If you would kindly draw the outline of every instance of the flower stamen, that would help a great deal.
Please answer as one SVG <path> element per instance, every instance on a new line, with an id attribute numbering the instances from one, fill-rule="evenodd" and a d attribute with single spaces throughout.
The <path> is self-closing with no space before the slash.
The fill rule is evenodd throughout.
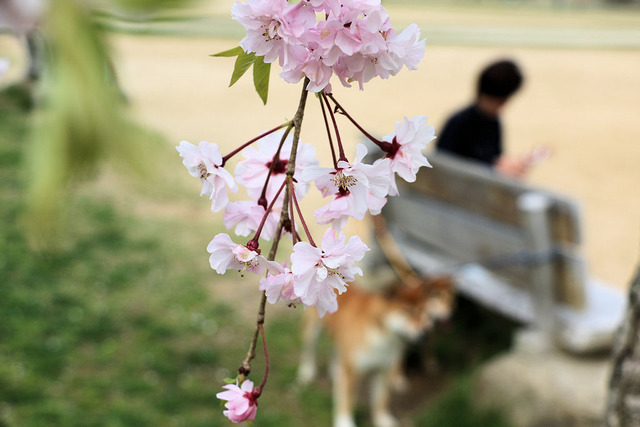
<path id="1" fill-rule="evenodd" d="M 339 189 L 343 191 L 348 191 L 350 186 L 351 187 L 357 184 L 357 180 L 354 176 L 350 175 L 345 175 L 342 171 L 338 171 L 331 179 L 331 180 Z"/>
<path id="2" fill-rule="evenodd" d="M 200 177 L 203 179 L 206 179 L 212 174 L 208 172 L 205 164 L 204 163 L 200 163 L 197 167 L 198 172 L 200 173 Z"/>

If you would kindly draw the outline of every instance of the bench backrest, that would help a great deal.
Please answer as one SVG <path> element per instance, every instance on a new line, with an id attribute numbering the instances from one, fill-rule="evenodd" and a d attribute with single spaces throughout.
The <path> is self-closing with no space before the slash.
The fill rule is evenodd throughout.
<path id="1" fill-rule="evenodd" d="M 554 302 L 581 308 L 584 303 L 585 265 L 578 248 L 581 241 L 580 206 L 570 198 L 503 177 L 485 166 L 433 151 L 428 157 L 434 168 L 422 168 L 414 184 L 398 180 L 400 196 L 390 198 L 383 211 L 387 223 L 403 237 L 424 250 L 440 253 L 454 263 L 478 262 L 519 289 L 536 292 L 534 281 L 541 281 L 536 274 L 542 264 L 546 264 Z M 545 200 L 544 212 L 532 213 L 527 211 L 531 200 Z"/>

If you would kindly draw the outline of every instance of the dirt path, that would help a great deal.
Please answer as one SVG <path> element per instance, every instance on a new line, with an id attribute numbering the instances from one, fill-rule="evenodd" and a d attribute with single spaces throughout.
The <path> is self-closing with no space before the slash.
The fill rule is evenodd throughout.
<path id="1" fill-rule="evenodd" d="M 584 206 L 585 251 L 591 274 L 619 288 L 625 288 L 640 257 L 640 198 L 637 193 L 640 182 L 640 119 L 640 80 L 637 76 L 640 60 L 637 50 L 573 49 L 549 49 L 514 47 L 476 47 L 429 45 L 419 71 L 403 72 L 391 79 L 370 82 L 362 93 L 355 88 L 345 89 L 334 83 L 335 95 L 375 134 L 385 135 L 392 131 L 396 120 L 425 113 L 437 129 L 449 113 L 471 99 L 473 78 L 481 66 L 498 56 L 508 56 L 520 61 L 526 73 L 527 81 L 523 91 L 507 109 L 505 120 L 507 149 L 513 153 L 523 152 L 538 144 L 547 144 L 555 150 L 553 158 L 539 166 L 530 177 L 530 182 L 576 197 Z M 182 138 L 194 142 L 209 139 L 228 149 L 293 116 L 300 88 L 285 83 L 272 71 L 269 103 L 265 108 L 254 93 L 249 78 L 227 89 L 234 60 L 207 56 L 234 46 L 237 40 L 188 37 L 117 36 L 114 41 L 121 80 L 137 113 L 148 123 L 163 131 L 177 144 Z M 309 143 L 324 137 L 316 102 L 311 99 L 301 137 Z M 344 125 L 346 140 L 357 141 L 358 133 Z M 316 207 L 318 200 L 309 200 L 309 204 Z"/>

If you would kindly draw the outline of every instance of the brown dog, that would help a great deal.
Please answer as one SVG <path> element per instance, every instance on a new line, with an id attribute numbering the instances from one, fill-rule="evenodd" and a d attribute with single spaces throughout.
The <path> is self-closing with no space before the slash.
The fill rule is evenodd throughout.
<path id="1" fill-rule="evenodd" d="M 308 383 L 316 376 L 315 344 L 319 334 L 321 323 L 328 329 L 335 346 L 335 356 L 332 364 L 334 407 L 334 427 L 355 427 L 354 414 L 358 385 L 364 376 L 371 377 L 371 413 L 375 427 L 389 427 L 397 425 L 397 421 L 391 414 L 389 407 L 390 391 L 392 387 L 400 388 L 405 380 L 401 368 L 404 351 L 407 343 L 415 340 L 432 328 L 437 320 L 447 319 L 452 312 L 454 300 L 453 284 L 448 277 L 421 281 L 411 286 L 401 283 L 394 286 L 386 294 L 373 294 L 352 286 L 343 294 L 338 297 L 339 308 L 337 312 L 328 315 L 323 319 L 318 319 L 315 310 L 306 310 L 303 334 L 304 342 L 298 374 L 299 382 Z"/>

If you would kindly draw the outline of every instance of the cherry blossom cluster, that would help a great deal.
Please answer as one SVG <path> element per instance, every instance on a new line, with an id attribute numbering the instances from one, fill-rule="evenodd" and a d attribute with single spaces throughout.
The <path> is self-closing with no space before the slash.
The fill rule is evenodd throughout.
<path id="1" fill-rule="evenodd" d="M 265 291 L 269 302 L 274 303 L 283 300 L 290 304 L 299 304 L 316 307 L 320 315 L 337 310 L 336 292 L 340 294 L 346 291 L 347 284 L 363 271 L 355 264 L 363 258 L 368 248 L 357 235 L 347 240 L 342 230 L 349 218 L 362 219 L 367 213 L 378 214 L 386 202 L 388 196 L 397 194 L 395 174 L 408 181 L 415 181 L 417 169 L 430 164 L 421 152 L 434 137 L 434 128 L 426 123 L 426 117 L 420 116 L 396 123 L 396 131 L 376 142 L 386 155 L 369 164 L 364 161 L 367 150 L 365 144 L 358 144 L 356 154 L 352 162 L 347 159 L 339 141 L 340 156 L 331 168 L 319 166 L 313 146 L 299 142 L 297 149 L 295 167 L 291 176 L 287 172 L 292 147 L 291 124 L 286 123 L 262 134 L 231 154 L 241 153 L 245 158 L 238 162 L 233 176 L 225 167 L 228 156 L 223 157 L 216 144 L 204 141 L 196 145 L 183 140 L 177 148 L 189 173 L 202 181 L 201 193 L 212 200 L 211 209 L 215 212 L 224 211 L 222 218 L 227 229 L 234 230 L 236 235 L 251 238 L 245 245 L 235 243 L 227 233 L 216 234 L 207 247 L 211 268 L 221 275 L 230 270 L 266 275 L 260 282 L 260 289 Z M 264 257 L 259 248 L 259 239 L 272 240 L 276 234 L 286 195 L 289 223 L 282 228 L 282 233 L 290 233 L 295 243 L 288 263 L 282 264 Z M 328 203 L 313 213 L 320 224 L 331 224 L 317 246 L 309 231 L 298 202 L 306 195 L 312 182 Z M 246 189 L 248 200 L 229 201 L 229 192 L 237 192 L 240 185 Z M 296 221 L 296 216 L 307 236 L 307 241 L 302 241 Z M 257 141 L 256 147 L 247 145 Z"/>
<path id="2" fill-rule="evenodd" d="M 374 77 L 386 78 L 397 73 L 404 67 L 414 70 L 424 54 L 424 42 L 415 23 L 399 34 L 391 27 L 389 16 L 378 0 L 302 0 L 296 4 L 284 0 L 249 0 L 233 5 L 232 16 L 248 30 L 238 49 L 225 52 L 243 51 L 245 56 L 268 64 L 279 60 L 284 80 L 294 83 L 304 79 L 304 88 L 295 118 L 258 135 L 224 156 L 217 144 L 205 141 L 195 145 L 183 140 L 177 149 L 189 173 L 201 181 L 201 194 L 211 199 L 211 211 L 221 213 L 226 230 L 247 239 L 246 243 L 238 243 L 227 233 L 216 234 L 207 246 L 211 268 L 221 275 L 230 270 L 261 275 L 259 287 L 263 292 L 258 319 L 264 319 L 264 304 L 282 301 L 291 306 L 314 306 L 321 317 L 338 309 L 337 296 L 347 291 L 348 284 L 364 272 L 357 266 L 369 249 L 358 235 L 347 238 L 343 230 L 350 217 L 361 221 L 367 214 L 378 215 L 390 196 L 398 195 L 396 176 L 412 183 L 421 167 L 430 165 L 423 152 L 436 135 L 424 116 L 398 121 L 390 134 L 378 139 L 365 130 L 331 94 L 330 78 L 335 74 L 346 87 L 357 81 L 360 87 Z M 259 397 L 266 382 L 269 363 L 262 321 L 258 320 L 252 343 L 234 384 L 228 384 L 218 397 L 226 401 L 224 414 L 234 423 L 255 419 Z M 332 162 L 321 166 L 316 158 L 316 146 L 300 142 L 300 130 L 308 92 L 316 92 L 320 104 Z M 345 118 L 376 146 L 379 153 L 370 157 L 366 144 L 358 144 L 354 157 L 347 156 L 340 135 L 338 116 Z M 300 202 L 314 186 L 327 203 L 313 213 L 316 221 L 327 228 L 318 243 L 314 240 Z M 262 336 L 267 368 L 261 384 L 257 388 L 247 379 L 259 330 Z M 279 242 L 285 236 L 292 238 L 292 250 L 284 260 L 276 260 Z M 271 252 L 266 257 L 261 253 L 260 242 L 272 240 Z M 228 162 L 235 155 L 240 155 L 233 171 Z M 243 188 L 244 196 L 229 196 Z M 243 71 L 237 60 L 235 73 Z"/>
<path id="3" fill-rule="evenodd" d="M 308 91 L 318 92 L 327 87 L 334 73 L 344 85 L 350 87 L 352 82 L 358 82 L 360 88 L 374 77 L 386 78 L 397 74 L 404 66 L 413 71 L 424 55 L 425 40 L 420 40 L 420 30 L 414 23 L 399 34 L 392 28 L 389 16 L 379 0 L 303 0 L 294 5 L 285 0 L 248 0 L 233 4 L 232 17 L 245 27 L 247 34 L 240 43 L 245 52 L 263 56 L 266 63 L 278 61 L 283 70 L 280 77 L 291 83 L 299 82 L 303 77 L 309 78 Z"/>
<path id="4" fill-rule="evenodd" d="M 183 140 L 177 148 L 189 173 L 201 181 L 201 194 L 210 198 L 212 212 L 224 211 L 222 216 L 225 227 L 239 236 L 252 238 L 245 244 L 238 244 L 226 233 L 220 233 L 213 237 L 207 248 L 211 268 L 220 274 L 233 270 L 265 275 L 259 285 L 267 301 L 274 304 L 281 300 L 290 305 L 315 306 L 320 317 L 338 310 L 337 295 L 347 291 L 347 285 L 363 272 L 357 265 L 369 249 L 357 235 L 347 239 L 341 230 L 349 218 L 362 219 L 366 213 L 378 214 L 390 196 L 398 194 L 395 179 L 396 175 L 410 182 L 414 181 L 419 167 L 430 166 L 422 152 L 435 137 L 434 130 L 423 115 L 397 122 L 393 132 L 379 141 L 363 130 L 332 96 L 322 93 L 321 103 L 334 102 L 336 111 L 340 111 L 382 150 L 384 155 L 370 164 L 365 162 L 367 151 L 365 144 L 358 144 L 355 157 L 349 162 L 344 152 L 336 125 L 334 129 L 339 157 L 335 153 L 330 131 L 328 135 L 334 159 L 332 168 L 319 166 L 313 146 L 299 142 L 294 153 L 290 131 L 293 125 L 289 122 L 263 133 L 223 157 L 216 144 L 204 141 L 196 145 Z M 224 415 L 234 422 L 254 420 L 257 409 L 257 400 L 266 381 L 266 373 L 262 384 L 254 389 L 251 381 L 226 385 L 218 397 L 226 401 Z M 313 213 L 320 224 L 329 224 L 318 246 L 308 229 L 299 201 L 306 195 L 312 183 L 329 202 Z M 294 243 L 288 262 L 282 264 L 262 256 L 258 239 L 270 240 L 278 238 L 278 233 L 291 235 Z M 238 162 L 233 175 L 225 168 L 228 159 L 239 152 L 245 158 Z M 240 185 L 246 189 L 247 200 L 229 201 L 229 192 L 237 193 Z M 299 231 L 302 227 L 308 240 L 303 241 Z M 287 221 L 282 223 L 283 211 L 287 213 Z M 333 124 L 335 118 L 330 110 Z M 301 226 L 297 227 L 296 216 Z"/>

